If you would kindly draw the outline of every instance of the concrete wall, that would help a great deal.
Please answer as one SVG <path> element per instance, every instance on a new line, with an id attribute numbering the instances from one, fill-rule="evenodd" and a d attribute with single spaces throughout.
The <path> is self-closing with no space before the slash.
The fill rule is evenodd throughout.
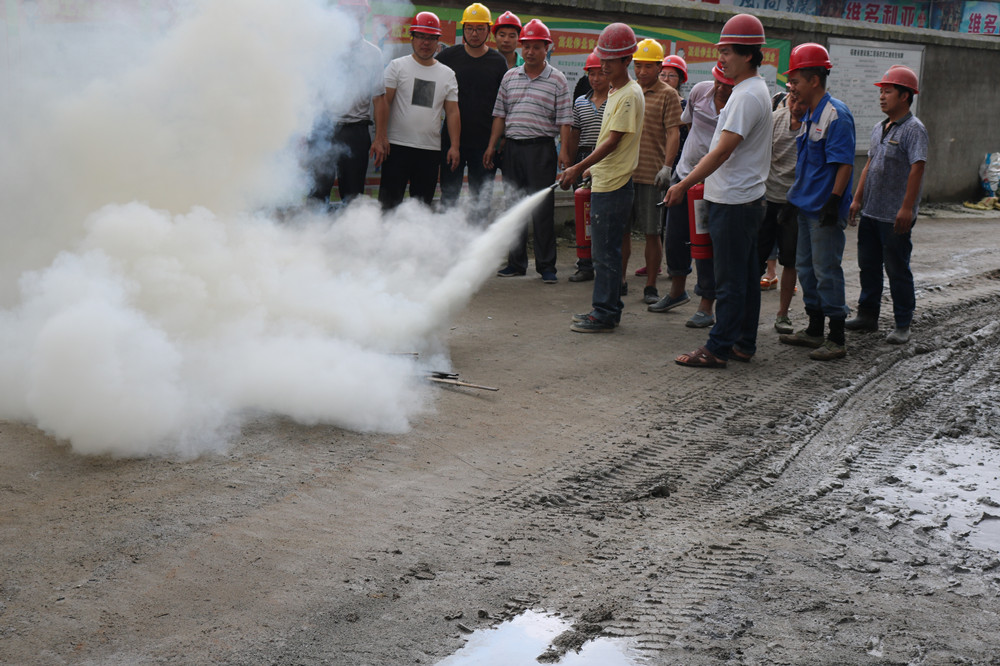
<path id="1" fill-rule="evenodd" d="M 979 198 L 978 167 L 987 151 L 1000 151 L 1000 85 L 995 77 L 1000 70 L 1000 38 L 897 27 L 760 10 L 756 12 L 769 36 L 791 40 L 793 46 L 805 42 L 816 42 L 827 45 L 830 37 L 924 45 L 925 49 L 920 98 L 919 116 L 929 130 L 930 142 L 924 189 L 924 200 L 937 201 Z M 549 0 L 543 3 L 511 3 L 500 6 L 489 5 L 497 15 L 507 9 L 519 14 L 564 17 L 605 22 L 620 21 L 631 24 L 717 32 L 727 18 L 740 10 L 687 0 L 633 1 L 579 0 Z M 465 2 L 444 2 L 444 6 L 465 6 Z M 859 156 L 858 170 L 864 163 L 864 156 Z"/>

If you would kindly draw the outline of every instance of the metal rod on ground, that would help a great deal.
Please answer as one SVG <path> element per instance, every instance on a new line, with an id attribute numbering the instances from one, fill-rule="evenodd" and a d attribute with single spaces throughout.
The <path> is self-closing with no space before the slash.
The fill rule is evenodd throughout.
<path id="1" fill-rule="evenodd" d="M 429 380 L 436 383 L 484 390 L 491 391 L 499 391 L 499 388 L 475 384 L 458 380 L 452 377 L 442 376 L 432 376 L 434 375 L 428 377 Z"/>

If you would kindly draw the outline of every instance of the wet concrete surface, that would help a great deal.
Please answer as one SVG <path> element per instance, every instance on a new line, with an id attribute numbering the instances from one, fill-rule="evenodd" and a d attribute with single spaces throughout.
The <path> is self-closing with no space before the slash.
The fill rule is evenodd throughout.
<path id="1" fill-rule="evenodd" d="M 633 276 L 622 327 L 611 336 L 571 334 L 569 317 L 589 304 L 591 283 L 544 285 L 535 276 L 490 281 L 453 323 L 448 340 L 454 367 L 465 379 L 501 388 L 497 393 L 441 389 L 434 411 L 404 435 L 359 434 L 262 416 L 247 423 L 225 453 L 189 460 L 84 458 L 22 423 L 0 422 L 0 662 L 16 664 L 220 663 L 225 664 L 432 664 L 457 654 L 475 634 L 533 612 L 555 613 L 570 626 L 531 655 L 567 663 L 597 646 L 626 646 L 628 657 L 659 664 L 987 664 L 1000 662 L 1000 556 L 997 549 L 1000 451 L 997 387 L 1000 381 L 1000 225 L 995 215 L 922 218 L 913 238 L 918 304 L 912 343 L 897 348 L 883 341 L 892 324 L 887 292 L 879 333 L 848 335 L 848 358 L 825 364 L 808 361 L 803 350 L 781 345 L 772 329 L 777 292 L 763 294 L 759 352 L 752 362 L 715 372 L 680 368 L 671 359 L 704 343 L 705 332 L 683 326 L 695 307 L 654 315 L 641 303 L 641 281 Z M 852 236 L 846 259 L 849 304 L 858 297 Z M 560 246 L 560 276 L 571 274 L 571 249 Z M 792 320 L 805 321 L 798 301 Z"/>

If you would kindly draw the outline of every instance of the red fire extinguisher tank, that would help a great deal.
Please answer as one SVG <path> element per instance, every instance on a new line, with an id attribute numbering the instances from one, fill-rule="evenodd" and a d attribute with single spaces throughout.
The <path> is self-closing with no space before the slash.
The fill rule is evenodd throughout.
<path id="1" fill-rule="evenodd" d="M 591 233 L 590 210 L 591 192 L 590 183 L 586 182 L 581 187 L 577 188 L 574 195 L 575 207 L 575 225 L 577 258 L 582 259 L 591 259 Z"/>
<path id="2" fill-rule="evenodd" d="M 704 185 L 700 183 L 690 188 L 687 193 L 690 235 L 691 255 L 693 259 L 709 259 L 713 258 L 711 239 L 708 231 L 707 208 L 707 203 L 704 199 Z"/>

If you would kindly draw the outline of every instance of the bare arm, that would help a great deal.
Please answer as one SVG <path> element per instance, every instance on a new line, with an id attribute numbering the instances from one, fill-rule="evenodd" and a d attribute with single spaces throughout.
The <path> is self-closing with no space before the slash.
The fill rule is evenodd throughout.
<path id="1" fill-rule="evenodd" d="M 450 140 L 450 147 L 447 153 L 447 161 L 453 172 L 460 162 L 460 146 L 461 124 L 460 118 L 459 105 L 457 101 L 445 101 L 446 125 Z"/>
<path id="2" fill-rule="evenodd" d="M 483 164 L 486 169 L 494 169 L 494 157 L 505 130 L 505 117 L 494 116 L 489 143 L 483 157 Z"/>
<path id="3" fill-rule="evenodd" d="M 702 181 L 717 170 L 730 156 L 743 139 L 741 135 L 726 130 L 722 130 L 719 141 L 715 148 L 705 155 L 686 178 L 671 187 L 668 191 L 664 201 L 667 206 L 677 205 L 682 200 L 688 189 L 694 185 Z"/>
<path id="4" fill-rule="evenodd" d="M 667 128 L 666 133 L 665 154 L 664 165 L 672 168 L 680 145 L 680 135 L 679 126 L 675 126 Z"/>
<path id="5" fill-rule="evenodd" d="M 908 178 L 906 190 L 901 208 L 897 213 L 894 225 L 894 232 L 898 234 L 905 234 L 911 229 L 914 221 L 913 210 L 916 204 L 925 168 L 925 161 L 919 161 L 912 164 Z"/>
<path id="6" fill-rule="evenodd" d="M 383 94 L 373 98 L 375 128 L 375 138 L 370 151 L 370 156 L 374 156 L 376 167 L 380 166 L 389 152 L 389 145 L 387 137 L 387 127 L 389 112 L 389 105 L 386 100 L 388 94 Z"/>
<path id="7" fill-rule="evenodd" d="M 592 166 L 600 161 L 616 149 L 625 133 L 616 131 L 610 131 L 607 137 L 595 147 L 595 150 L 582 161 L 567 168 L 559 177 L 559 182 L 562 189 L 567 189 L 576 181 L 579 176 Z"/>
<path id="8" fill-rule="evenodd" d="M 862 207 L 864 194 L 864 188 L 867 177 L 869 167 L 871 163 L 871 158 L 869 157 L 860 175 L 849 212 L 849 225 L 856 226 L 858 222 L 857 217 Z"/>
<path id="9" fill-rule="evenodd" d="M 577 155 L 579 148 L 579 140 L 581 133 L 580 129 L 573 127 L 571 129 L 568 145 L 570 155 L 575 156 Z"/>
<path id="10" fill-rule="evenodd" d="M 572 164 L 575 154 L 569 152 L 570 136 L 572 132 L 572 126 L 568 124 L 560 126 L 560 144 L 561 148 L 559 158 L 559 168 L 565 168 Z"/>

